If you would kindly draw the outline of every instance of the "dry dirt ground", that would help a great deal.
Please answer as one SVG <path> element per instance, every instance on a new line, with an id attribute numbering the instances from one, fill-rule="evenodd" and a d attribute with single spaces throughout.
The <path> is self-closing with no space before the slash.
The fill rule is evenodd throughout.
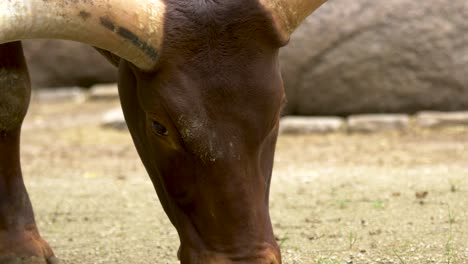
<path id="1" fill-rule="evenodd" d="M 368 134 L 339 134 L 296 136 L 280 136 L 278 144 L 271 195 L 271 213 L 277 239 L 282 248 L 284 263 L 327 263 L 468 263 L 468 128 L 453 127 L 445 129 L 429 130 L 412 129 L 408 132 Z M 177 263 L 178 236 L 160 206 L 156 195 L 135 151 L 128 133 L 102 128 L 98 124 L 101 114 L 112 106 L 118 106 L 117 100 L 104 102 L 32 104 L 24 129 L 22 144 L 23 171 L 36 213 L 37 221 L 44 237 L 48 240 L 64 263 Z"/>

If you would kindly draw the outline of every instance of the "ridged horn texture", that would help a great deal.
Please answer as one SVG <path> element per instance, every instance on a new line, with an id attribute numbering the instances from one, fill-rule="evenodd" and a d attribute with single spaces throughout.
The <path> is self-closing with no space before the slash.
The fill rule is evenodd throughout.
<path id="1" fill-rule="evenodd" d="M 163 29 L 165 6 L 162 0 L 0 0 L 0 43 L 4 43 L 18 40 L 43 38 L 52 39 L 63 39 L 76 41 L 91 45 L 109 51 L 126 60 L 143 70 L 150 71 L 156 64 L 158 57 L 158 52 L 163 40 Z"/>
<path id="2" fill-rule="evenodd" d="M 305 18 L 327 1 L 328 0 L 259 0 L 262 5 L 271 13 L 275 24 L 279 31 L 281 36 L 284 40 L 288 40 L 290 36 L 294 31 L 302 22 Z"/>

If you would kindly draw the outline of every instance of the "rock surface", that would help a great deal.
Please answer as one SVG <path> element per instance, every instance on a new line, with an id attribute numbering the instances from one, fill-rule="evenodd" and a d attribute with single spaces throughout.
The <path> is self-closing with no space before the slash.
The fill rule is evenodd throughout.
<path id="1" fill-rule="evenodd" d="M 128 130 L 128 128 L 122 111 L 121 107 L 117 107 L 117 108 L 112 109 L 103 114 L 101 122 L 101 127 L 111 128 L 119 130 Z"/>
<path id="2" fill-rule="evenodd" d="M 408 115 L 400 114 L 363 114 L 361 115 L 356 115 L 348 117 L 347 126 L 347 130 L 350 132 L 374 132 L 386 130 L 403 130 L 407 128 L 410 120 Z"/>
<path id="3" fill-rule="evenodd" d="M 93 100 L 110 100 L 119 99 L 118 89 L 117 84 L 113 83 L 108 83 L 110 84 L 97 84 L 92 86 L 89 91 L 88 98 L 88 99 Z"/>
<path id="4" fill-rule="evenodd" d="M 86 99 L 86 95 L 85 91 L 81 88 L 77 87 L 61 87 L 59 88 L 34 90 L 32 96 L 33 100 L 37 100 L 39 102 L 43 102 L 47 103 L 54 102 L 58 102 L 71 101 L 78 102 L 82 101 Z"/>
<path id="5" fill-rule="evenodd" d="M 320 133 L 324 133 L 337 132 L 341 131 L 344 127 L 344 122 L 343 118 L 337 117 L 299 117 L 295 116 L 293 117 L 282 117 L 280 124 L 280 133 L 287 134 L 299 134 Z"/>
<path id="6" fill-rule="evenodd" d="M 427 128 L 437 127 L 460 126 L 464 126 L 468 125 L 468 111 L 458 112 L 446 112 L 424 111 L 426 112 L 421 112 L 416 115 L 416 121 L 419 126 Z"/>
<path id="7" fill-rule="evenodd" d="M 282 70 L 289 102 L 286 113 L 302 115 L 345 115 L 353 113 L 390 112 L 413 112 L 426 109 L 448 111 L 468 108 L 468 18 L 468 0 L 443 1 L 437 0 L 420 1 L 400 0 L 385 1 L 363 0 L 336 0 L 328 2 L 307 19 L 303 25 L 294 33 L 288 46 L 281 51 Z"/>
<path id="8" fill-rule="evenodd" d="M 77 42 L 57 40 L 29 40 L 23 42 L 23 46 L 31 77 L 32 84 L 34 88 L 73 86 L 88 87 L 96 83 L 102 83 L 115 82 L 117 77 L 117 69 L 113 66 L 95 50 L 91 47 Z"/>

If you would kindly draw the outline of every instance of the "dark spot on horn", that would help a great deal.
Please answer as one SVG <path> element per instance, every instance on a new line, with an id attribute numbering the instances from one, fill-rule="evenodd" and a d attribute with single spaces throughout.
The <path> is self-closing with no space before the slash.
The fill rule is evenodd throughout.
<path id="1" fill-rule="evenodd" d="M 106 28 L 116 33 L 123 38 L 129 41 L 134 45 L 140 49 L 148 56 L 153 60 L 156 60 L 158 56 L 157 52 L 154 48 L 144 41 L 142 40 L 135 34 L 126 28 L 117 26 L 109 19 L 105 17 L 101 17 L 100 20 L 101 24 Z"/>
<path id="2" fill-rule="evenodd" d="M 90 13 L 83 10 L 79 12 L 79 16 L 84 20 L 87 20 L 91 15 Z"/>
<path id="3" fill-rule="evenodd" d="M 130 41 L 136 46 L 138 47 L 146 53 L 151 59 L 156 60 L 157 56 L 158 56 L 156 50 L 145 42 L 143 41 L 137 36 L 132 32 L 125 28 L 121 27 L 119 27 L 117 31 L 118 34 L 122 37 Z"/>
<path id="4" fill-rule="evenodd" d="M 114 23 L 107 18 L 101 17 L 100 20 L 101 24 L 108 29 L 112 31 L 116 30 L 115 29 L 115 27 Z"/>

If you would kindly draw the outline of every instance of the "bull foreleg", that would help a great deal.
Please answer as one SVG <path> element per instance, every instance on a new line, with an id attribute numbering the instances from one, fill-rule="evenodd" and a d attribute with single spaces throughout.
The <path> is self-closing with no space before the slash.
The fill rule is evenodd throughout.
<path id="1" fill-rule="evenodd" d="M 9 263 L 41 263 L 54 263 L 53 253 L 49 246 L 40 236 L 36 226 L 32 207 L 23 181 L 20 164 L 20 134 L 22 122 L 26 114 L 30 98 L 30 81 L 20 42 L 14 42 L 0 45 L 0 264 Z"/>

